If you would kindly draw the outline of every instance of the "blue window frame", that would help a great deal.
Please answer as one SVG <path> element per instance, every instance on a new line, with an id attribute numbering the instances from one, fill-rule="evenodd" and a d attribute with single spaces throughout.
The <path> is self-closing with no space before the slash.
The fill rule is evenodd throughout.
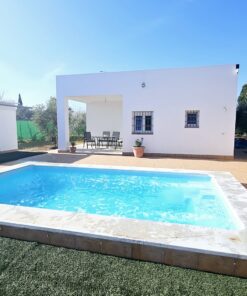
<path id="1" fill-rule="evenodd" d="M 136 116 L 135 117 L 135 131 L 137 132 L 141 132 L 142 130 L 142 116 L 138 115 Z"/>
<path id="2" fill-rule="evenodd" d="M 188 128 L 199 128 L 199 111 L 197 110 L 188 110 L 190 111 L 186 111 L 185 118 L 185 127 Z"/>
<path id="3" fill-rule="evenodd" d="M 152 129 L 152 116 L 150 115 L 146 115 L 145 118 L 145 130 L 146 132 L 150 132 Z"/>
<path id="4" fill-rule="evenodd" d="M 132 133 L 135 134 L 152 134 L 153 132 L 153 112 L 151 111 L 133 111 L 132 118 L 133 118 L 132 125 Z"/>

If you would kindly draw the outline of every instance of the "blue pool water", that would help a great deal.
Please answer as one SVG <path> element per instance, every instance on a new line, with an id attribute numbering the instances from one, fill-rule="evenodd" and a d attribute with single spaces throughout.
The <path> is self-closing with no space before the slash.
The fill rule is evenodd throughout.
<path id="1" fill-rule="evenodd" d="M 205 174 L 198 174 L 121 170 L 43 166 L 28 166 L 0 174 L 0 203 L 50 209 L 70 211 L 75 212 L 79 211 L 94 214 L 175 223 L 230 229 L 236 229 L 237 225 L 219 190 L 214 184 L 210 176 Z"/>

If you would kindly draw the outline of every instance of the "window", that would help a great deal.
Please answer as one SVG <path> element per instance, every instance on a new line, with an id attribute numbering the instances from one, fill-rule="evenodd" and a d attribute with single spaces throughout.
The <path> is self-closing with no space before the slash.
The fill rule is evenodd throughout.
<path id="1" fill-rule="evenodd" d="M 199 111 L 197 110 L 188 110 L 190 111 L 186 111 L 185 118 L 185 127 L 188 128 L 199 128 Z"/>
<path id="2" fill-rule="evenodd" d="M 135 115 L 135 131 L 138 132 L 142 132 L 142 116 L 137 115 L 136 117 Z"/>
<path id="3" fill-rule="evenodd" d="M 132 133 L 135 134 L 152 134 L 153 132 L 153 112 L 151 111 L 134 111 L 132 116 L 133 120 L 132 125 Z"/>
<path id="4" fill-rule="evenodd" d="M 146 115 L 145 118 L 145 131 L 147 132 L 151 132 L 152 130 L 152 116 L 150 115 Z"/>

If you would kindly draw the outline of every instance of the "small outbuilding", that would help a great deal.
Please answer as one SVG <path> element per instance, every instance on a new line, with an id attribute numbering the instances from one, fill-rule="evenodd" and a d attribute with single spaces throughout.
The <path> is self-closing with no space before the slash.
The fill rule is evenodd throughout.
<path id="1" fill-rule="evenodd" d="M 18 149 L 17 134 L 16 113 L 16 108 L 17 110 L 16 104 L 8 102 L 0 101 L 0 153 L 2 152 L 13 151 Z"/>

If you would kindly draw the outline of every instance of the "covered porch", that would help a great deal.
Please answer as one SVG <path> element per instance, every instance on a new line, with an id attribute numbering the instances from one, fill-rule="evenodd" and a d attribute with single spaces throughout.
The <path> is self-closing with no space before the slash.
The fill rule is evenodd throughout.
<path id="1" fill-rule="evenodd" d="M 83 142 L 77 143 L 76 148 L 76 153 L 109 154 L 122 154 L 122 95 L 97 95 L 91 96 L 67 96 L 57 100 L 57 111 L 58 133 L 58 151 L 63 152 L 68 151 L 71 144 L 70 138 L 69 117 L 69 105 L 71 101 L 82 102 L 86 107 L 86 134 L 81 135 L 83 138 Z"/>

